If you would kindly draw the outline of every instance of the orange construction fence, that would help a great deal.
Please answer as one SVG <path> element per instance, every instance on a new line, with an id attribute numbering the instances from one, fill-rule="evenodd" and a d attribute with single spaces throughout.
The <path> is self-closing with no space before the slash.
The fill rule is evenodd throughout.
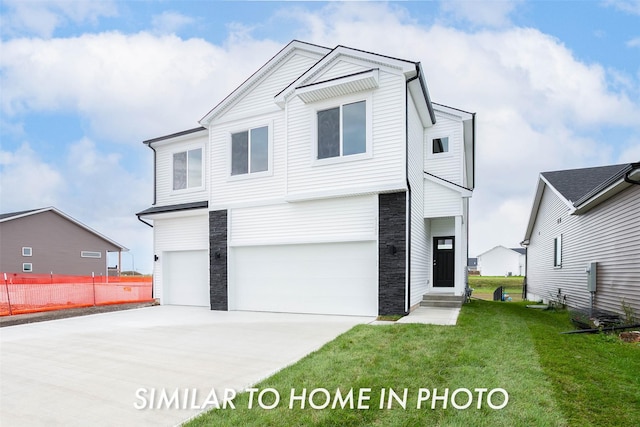
<path id="1" fill-rule="evenodd" d="M 4 273 L 0 272 L 0 316 L 39 312 L 53 310 L 113 304 L 136 302 L 152 302 L 152 276 L 74 276 L 51 274 L 36 274 Z"/>

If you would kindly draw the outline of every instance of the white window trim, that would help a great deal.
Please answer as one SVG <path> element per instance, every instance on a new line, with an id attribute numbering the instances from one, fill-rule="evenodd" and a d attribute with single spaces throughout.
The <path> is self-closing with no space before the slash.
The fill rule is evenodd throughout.
<path id="1" fill-rule="evenodd" d="M 98 251 L 81 251 L 81 256 L 82 258 L 86 258 L 101 259 L 102 257 L 102 252 Z M 97 254 L 99 256 L 94 256 Z"/>
<path id="2" fill-rule="evenodd" d="M 33 252 L 33 251 L 32 247 L 22 247 L 22 256 L 27 257 L 31 257 Z M 27 252 L 28 249 L 28 254 L 24 252 Z"/>
<path id="3" fill-rule="evenodd" d="M 22 266 L 22 271 L 26 273 L 31 273 L 33 272 L 33 268 L 32 263 L 23 263 Z"/>
<path id="4" fill-rule="evenodd" d="M 554 248 L 553 246 L 553 260 L 554 268 L 558 269 L 562 267 L 562 255 L 563 257 L 562 250 L 563 245 L 562 238 L 562 234 L 560 234 L 553 239 Z"/>
<path id="5" fill-rule="evenodd" d="M 203 144 L 196 145 L 192 145 L 179 148 L 174 150 L 170 152 L 170 163 L 171 177 L 170 181 L 171 195 L 178 195 L 187 193 L 203 191 L 206 187 L 206 175 L 205 164 L 206 152 L 205 148 Z M 173 189 L 174 181 L 174 167 L 173 163 L 174 155 L 180 153 L 200 149 L 202 150 L 201 163 L 201 179 L 202 183 L 201 186 L 195 187 L 189 187 L 182 189 Z M 187 172 L 188 175 L 188 169 Z"/>
<path id="6" fill-rule="evenodd" d="M 311 113 L 312 139 L 312 156 L 311 160 L 312 166 L 318 166 L 348 162 L 371 158 L 373 157 L 373 139 L 372 120 L 373 116 L 372 109 L 372 102 L 373 98 L 371 93 L 365 94 L 360 93 L 355 95 L 328 100 L 316 103 Z M 364 153 L 348 155 L 341 155 L 333 157 L 318 159 L 318 133 L 317 129 L 318 125 L 317 116 L 318 112 L 320 111 L 342 106 L 348 104 L 355 103 L 361 101 L 365 101 L 366 113 L 365 111 L 366 123 L 366 149 Z M 340 117 L 341 124 L 340 129 L 342 130 L 342 113 Z M 340 144 L 341 153 L 343 148 L 341 139 Z M 340 137 L 342 139 L 342 131 Z"/>
<path id="7" fill-rule="evenodd" d="M 237 127 L 229 131 L 227 137 L 227 181 L 239 181 L 264 177 L 271 176 L 273 175 L 273 132 L 274 124 L 272 120 L 266 122 L 262 122 L 255 125 L 241 127 Z M 268 142 L 267 156 L 268 154 L 267 170 L 258 172 L 249 172 L 241 174 L 232 175 L 232 135 L 241 132 L 249 132 L 253 129 L 261 128 L 262 127 L 267 127 Z M 248 149 L 249 151 L 248 156 L 249 168 L 251 161 L 251 150 L 249 145 Z"/>
<path id="8" fill-rule="evenodd" d="M 428 146 L 426 151 L 428 158 L 433 159 L 440 159 L 454 156 L 453 155 L 453 138 L 451 134 L 447 133 L 436 133 L 438 134 L 427 135 L 427 139 L 424 143 Z M 448 147 L 448 151 L 440 153 L 433 153 L 433 140 L 439 138 L 448 138 L 449 143 Z"/>

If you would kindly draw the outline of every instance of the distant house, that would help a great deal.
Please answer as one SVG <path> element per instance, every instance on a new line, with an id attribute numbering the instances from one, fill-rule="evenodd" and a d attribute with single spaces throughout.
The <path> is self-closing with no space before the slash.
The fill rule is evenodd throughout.
<path id="1" fill-rule="evenodd" d="M 128 249 L 53 207 L 0 214 L 0 271 L 7 273 L 64 274 L 69 275 L 108 275 L 108 252 L 118 252 L 118 266 L 120 266 L 121 252 Z"/>
<path id="2" fill-rule="evenodd" d="M 525 248 L 507 248 L 503 246 L 497 246 L 477 256 L 477 268 L 481 276 L 523 276 L 525 269 Z"/>
<path id="3" fill-rule="evenodd" d="M 404 314 L 420 304 L 425 294 L 446 294 L 463 299 L 467 275 L 468 202 L 474 187 L 475 116 L 471 113 L 431 102 L 420 63 L 341 46 L 329 48 L 293 40 L 199 121 L 201 127 L 144 141 L 154 151 L 155 169 L 154 205 L 138 214 L 141 219 L 154 222 L 154 293 L 162 304 L 206 305 L 212 309 L 359 315 Z"/>
<path id="4" fill-rule="evenodd" d="M 467 266 L 469 274 L 470 273 L 477 273 L 478 271 L 478 258 L 476 257 L 471 257 L 469 258 L 468 259 Z"/>
<path id="5" fill-rule="evenodd" d="M 545 172 L 540 174 L 533 204 L 523 243 L 528 246 L 527 253 L 526 291 L 529 299 L 534 300 L 560 299 L 572 307 L 589 308 L 593 301 L 593 308 L 613 312 L 622 312 L 622 300 L 634 308 L 636 314 L 640 313 L 640 184 L 640 163 L 634 163 L 590 168 Z"/>

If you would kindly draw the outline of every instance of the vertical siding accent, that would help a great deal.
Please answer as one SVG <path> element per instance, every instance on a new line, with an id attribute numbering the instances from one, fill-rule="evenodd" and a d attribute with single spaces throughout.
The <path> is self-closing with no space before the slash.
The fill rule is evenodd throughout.
<path id="1" fill-rule="evenodd" d="M 528 249 L 527 288 L 530 299 L 554 299 L 559 289 L 566 298 L 567 305 L 572 307 L 589 308 L 590 296 L 587 290 L 587 277 L 585 270 L 588 262 L 597 261 L 597 289 L 595 301 L 595 309 L 622 313 L 621 303 L 623 299 L 634 308 L 636 313 L 640 313 L 640 216 L 637 211 L 640 204 L 640 186 L 632 186 L 582 215 L 570 215 L 566 206 L 551 190 L 545 187 Z M 562 268 L 553 268 L 553 239 L 562 233 Z"/>
<path id="2" fill-rule="evenodd" d="M 199 250 L 208 249 L 209 243 L 207 238 L 208 234 L 208 224 L 206 211 L 201 214 L 194 216 L 193 215 L 162 219 L 154 219 L 154 254 L 159 255 L 159 261 L 154 262 L 154 269 L 153 273 L 154 281 L 154 297 L 159 298 L 163 303 L 163 265 L 164 257 L 162 253 L 172 251 Z"/>
<path id="3" fill-rule="evenodd" d="M 209 236 L 210 248 L 209 252 L 210 260 L 210 302 L 212 310 L 228 310 L 228 256 L 227 233 L 228 223 L 226 210 L 220 210 L 209 212 Z"/>
<path id="4" fill-rule="evenodd" d="M 379 301 L 378 306 L 380 315 L 406 314 L 405 303 L 406 268 L 406 233 L 407 229 L 406 218 L 406 192 L 379 194 L 379 237 L 378 248 L 379 290 L 378 295 Z"/>
<path id="5" fill-rule="evenodd" d="M 459 185 L 464 185 L 463 178 L 464 162 L 463 125 L 461 120 L 452 117 L 436 110 L 437 123 L 425 132 L 425 145 L 424 170 L 436 176 Z M 432 146 L 432 138 L 449 136 L 449 153 L 431 154 Z"/>
<path id="6" fill-rule="evenodd" d="M 431 263 L 429 255 L 429 245 L 430 237 L 427 232 L 424 216 L 424 210 L 425 204 L 423 186 L 423 168 L 424 146 L 423 141 L 424 129 L 422 125 L 412 98 L 408 94 L 408 176 L 411 187 L 411 211 L 410 215 L 411 225 L 410 276 L 410 284 L 409 307 L 418 304 L 428 289 L 428 282 L 431 271 Z"/>

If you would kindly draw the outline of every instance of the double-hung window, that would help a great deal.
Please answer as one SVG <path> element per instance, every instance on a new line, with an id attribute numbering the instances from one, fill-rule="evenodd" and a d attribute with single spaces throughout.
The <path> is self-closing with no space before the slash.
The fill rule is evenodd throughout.
<path id="1" fill-rule="evenodd" d="M 173 154 L 173 190 L 181 190 L 202 187 L 203 181 L 202 148 L 195 149 L 179 152 Z"/>
<path id="2" fill-rule="evenodd" d="M 346 156 L 357 154 L 366 153 L 367 149 L 367 112 L 366 101 L 361 101 L 357 102 L 344 104 L 333 108 L 317 111 L 317 159 L 323 159 Z"/>
<path id="3" fill-rule="evenodd" d="M 265 126 L 231 134 L 231 176 L 269 171 L 269 130 L 268 126 Z"/>

